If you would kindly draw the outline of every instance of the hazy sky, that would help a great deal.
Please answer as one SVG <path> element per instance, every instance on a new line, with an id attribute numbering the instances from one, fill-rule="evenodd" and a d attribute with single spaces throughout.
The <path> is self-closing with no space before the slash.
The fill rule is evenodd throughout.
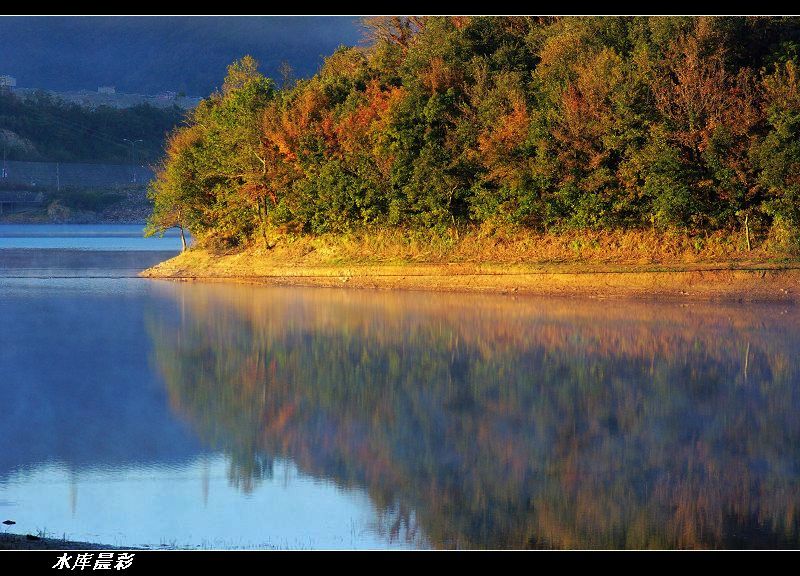
<path id="1" fill-rule="evenodd" d="M 183 91 L 190 95 L 203 96 L 222 84 L 227 64 L 246 54 L 251 54 L 261 62 L 263 72 L 274 77 L 282 61 L 287 61 L 300 77 L 314 74 L 324 57 L 341 45 L 353 45 L 362 42 L 362 31 L 358 19 L 350 17 L 0 17 L 0 75 L 7 74 L 17 77 L 18 87 L 58 90 L 95 89 L 101 85 L 113 85 L 121 92 L 154 93 L 166 90 Z"/>

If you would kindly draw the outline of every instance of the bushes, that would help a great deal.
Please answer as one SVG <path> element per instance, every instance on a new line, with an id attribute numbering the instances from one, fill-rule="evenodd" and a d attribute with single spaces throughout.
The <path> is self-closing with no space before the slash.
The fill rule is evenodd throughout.
<path id="1" fill-rule="evenodd" d="M 795 228 L 800 227 L 800 81 L 796 64 L 790 61 L 782 65 L 777 66 L 774 72 L 765 78 L 765 86 L 769 131 L 761 143 L 754 150 L 754 160 L 759 169 L 759 181 L 765 190 L 764 210 Z"/>
<path id="2" fill-rule="evenodd" d="M 173 134 L 166 159 L 152 192 L 155 200 L 154 229 L 181 222 L 196 236 L 235 245 L 263 239 L 278 226 L 311 234 L 342 233 L 366 226 L 387 226 L 447 233 L 448 229 L 483 224 L 539 231 L 573 229 L 689 228 L 695 231 L 738 230 L 745 216 L 765 233 L 776 221 L 780 227 L 800 227 L 800 102 L 796 65 L 800 21 L 793 18 L 486 18 L 372 19 L 373 44 L 366 48 L 339 48 L 315 77 L 278 90 L 257 72 L 255 62 L 247 58 L 231 66 L 224 89 L 197 108 L 188 125 Z M 744 55 L 740 47 L 751 39 L 759 49 Z"/>

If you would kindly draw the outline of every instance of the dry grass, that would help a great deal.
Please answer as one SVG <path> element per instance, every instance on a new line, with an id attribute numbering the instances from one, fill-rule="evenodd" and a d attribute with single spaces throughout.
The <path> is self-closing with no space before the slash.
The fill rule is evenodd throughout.
<path id="1" fill-rule="evenodd" d="M 640 230 L 636 231 L 575 231 L 558 234 L 546 234 L 496 229 L 486 226 L 460 234 L 454 230 L 445 236 L 423 231 L 377 230 L 340 235 L 304 236 L 283 235 L 278 237 L 270 250 L 258 244 L 250 248 L 248 252 L 270 258 L 273 262 L 293 263 L 305 265 L 440 263 L 551 264 L 578 263 L 613 264 L 679 264 L 782 261 L 797 258 L 799 245 L 793 244 L 789 235 L 780 230 L 765 234 L 748 252 L 743 234 L 722 232 L 694 235 L 673 231 Z"/>
<path id="2" fill-rule="evenodd" d="M 703 300 L 795 301 L 800 293 L 800 262 L 791 250 L 768 249 L 766 241 L 748 251 L 733 237 L 720 234 L 700 238 L 648 231 L 539 235 L 475 231 L 459 238 L 383 231 L 373 234 L 309 237 L 282 237 L 271 250 L 259 245 L 226 254 L 197 248 L 143 272 L 144 276 L 157 278 L 219 280 L 315 286 L 608 297 L 699 299 Z"/>

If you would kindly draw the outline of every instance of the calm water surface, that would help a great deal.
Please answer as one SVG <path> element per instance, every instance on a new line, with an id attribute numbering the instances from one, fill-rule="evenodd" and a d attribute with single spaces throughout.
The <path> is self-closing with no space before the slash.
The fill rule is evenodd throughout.
<path id="1" fill-rule="evenodd" d="M 800 529 L 800 312 L 789 306 L 653 304 L 391 292 L 172 283 L 135 278 L 136 271 L 177 251 L 178 237 L 141 241 L 129 227 L 47 227 L 0 229 L 0 515 L 17 521 L 16 530 L 115 544 L 214 548 L 575 547 L 799 547 Z"/>

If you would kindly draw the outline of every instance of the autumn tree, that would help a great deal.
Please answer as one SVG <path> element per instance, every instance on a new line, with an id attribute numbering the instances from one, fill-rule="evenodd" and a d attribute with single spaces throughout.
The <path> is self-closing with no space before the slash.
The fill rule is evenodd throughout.
<path id="1" fill-rule="evenodd" d="M 179 228 L 183 251 L 187 248 L 185 233 L 186 228 L 198 232 L 213 223 L 202 224 L 203 207 L 206 202 L 203 187 L 198 177 L 200 169 L 199 157 L 202 144 L 202 136 L 199 126 L 191 126 L 175 130 L 168 139 L 165 158 L 148 190 L 148 196 L 153 203 L 153 210 L 148 219 L 145 231 L 146 235 L 163 235 L 168 230 L 175 227 Z"/>
<path id="2" fill-rule="evenodd" d="M 752 70 L 742 69 L 735 73 L 726 69 L 725 46 L 715 41 L 713 21 L 701 18 L 690 33 L 673 41 L 664 57 L 657 65 L 658 69 L 652 82 L 656 108 L 664 122 L 662 131 L 656 138 L 663 137 L 664 154 L 672 154 L 682 168 L 668 168 L 678 180 L 683 178 L 682 197 L 679 201 L 666 189 L 655 189 L 656 203 L 672 221 L 684 221 L 692 215 L 726 220 L 745 207 L 754 190 L 755 179 L 748 160 L 750 141 L 761 118 L 757 80 Z"/>
<path id="3" fill-rule="evenodd" d="M 752 225 L 765 235 L 772 226 L 799 228 L 797 67 L 800 57 L 800 20 L 792 18 L 592 17 L 387 17 L 366 20 L 367 45 L 338 48 L 311 78 L 293 80 L 286 69 L 280 90 L 258 72 L 256 61 L 247 56 L 231 65 L 221 91 L 204 100 L 169 141 L 165 160 L 151 191 L 155 206 L 149 230 L 160 232 L 171 226 L 184 225 L 199 243 L 232 247 L 258 242 L 271 247 L 282 233 L 333 234 L 388 226 L 455 237 L 462 230 L 484 225 L 541 231 L 657 227 L 710 231 Z"/>

